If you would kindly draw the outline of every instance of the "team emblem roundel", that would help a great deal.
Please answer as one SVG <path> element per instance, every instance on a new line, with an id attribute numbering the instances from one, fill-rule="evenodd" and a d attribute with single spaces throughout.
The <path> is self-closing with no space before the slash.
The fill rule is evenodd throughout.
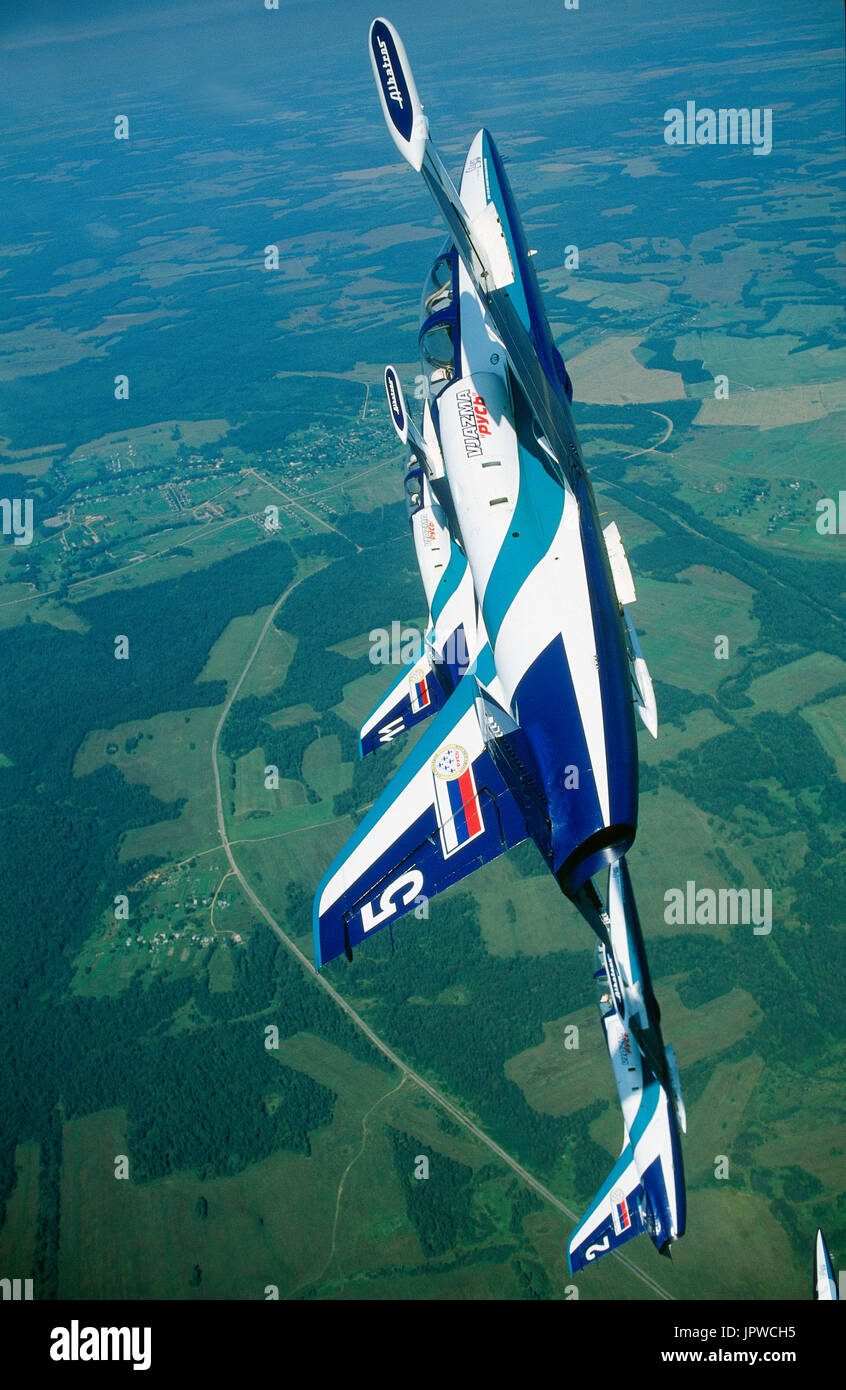
<path id="1" fill-rule="evenodd" d="M 452 780 L 460 776 L 469 767 L 469 759 L 466 750 L 458 745 L 447 745 L 436 754 L 431 765 L 435 775 L 445 780 Z"/>

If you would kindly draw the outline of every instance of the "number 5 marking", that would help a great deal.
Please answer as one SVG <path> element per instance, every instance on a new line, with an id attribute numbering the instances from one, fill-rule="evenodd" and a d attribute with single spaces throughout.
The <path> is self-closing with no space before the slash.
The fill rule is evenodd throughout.
<path id="1" fill-rule="evenodd" d="M 373 903 L 365 903 L 361 910 L 361 919 L 364 932 L 368 932 L 381 925 L 399 911 L 395 898 L 401 894 L 401 904 L 406 907 L 419 895 L 424 883 L 423 873 L 415 869 L 395 880 L 384 889 L 378 903 L 379 911 L 375 912 Z"/>

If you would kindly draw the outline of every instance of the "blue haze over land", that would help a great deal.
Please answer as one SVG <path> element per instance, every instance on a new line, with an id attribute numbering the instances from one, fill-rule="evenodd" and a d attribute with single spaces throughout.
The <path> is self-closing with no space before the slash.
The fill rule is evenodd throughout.
<path id="1" fill-rule="evenodd" d="M 374 105 L 365 47 L 367 5 L 291 4 L 274 13 L 240 3 L 178 4 L 122 14 L 111 5 L 5 7 L 4 164 L 5 317 L 8 330 L 49 323 L 70 363 L 59 376 L 20 376 L 0 394 L 13 449 L 83 439 L 106 427 L 100 381 L 87 356 L 103 356 L 104 375 L 116 359 L 133 380 L 132 400 L 115 408 L 115 426 L 144 422 L 153 393 L 162 406 L 173 391 L 184 414 L 284 409 L 287 401 L 272 377 L 278 370 L 349 370 L 357 360 L 408 359 L 419 280 L 441 230 L 411 174 L 397 165 Z M 836 81 L 843 21 L 835 4 L 788 4 L 771 26 L 767 4 L 664 7 L 588 1 L 579 11 L 494 4 L 430 5 L 421 24 L 417 7 L 399 4 L 391 12 L 407 41 L 436 135 L 456 174 L 477 125 L 485 121 L 505 153 L 529 233 L 540 243 L 539 274 L 561 264 L 566 243 L 583 247 L 582 271 L 591 275 L 590 246 L 639 238 L 679 238 L 687 249 L 695 234 L 720 226 L 736 241 L 815 239 L 789 267 L 811 299 L 831 287 L 819 275 L 818 244 L 837 236 L 822 200 L 798 213 L 780 207 L 776 190 L 831 173 L 844 116 Z M 671 148 L 663 143 L 664 110 L 692 99 L 700 105 L 773 108 L 773 151 L 755 158 L 750 148 Z M 111 332 L 103 319 L 122 312 L 158 315 L 154 321 Z M 263 247 L 278 243 L 283 271 L 271 278 L 262 270 Z M 113 116 L 130 117 L 130 141 L 111 139 Z M 626 271 L 642 277 L 653 258 L 642 254 Z M 755 304 L 762 288 L 751 285 L 743 300 Z M 674 302 L 691 303 L 682 285 Z"/>

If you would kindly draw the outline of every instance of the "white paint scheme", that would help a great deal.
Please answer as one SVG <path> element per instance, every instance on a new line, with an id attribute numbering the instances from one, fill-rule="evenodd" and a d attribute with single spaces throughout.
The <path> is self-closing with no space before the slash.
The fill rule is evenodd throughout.
<path id="1" fill-rule="evenodd" d="M 377 905 L 368 900 L 363 905 L 361 911 L 362 927 L 365 933 L 375 929 L 397 913 L 396 900 L 398 899 L 406 906 L 413 901 L 423 888 L 424 880 L 422 873 L 415 869 L 401 875 L 387 885 L 379 896 Z"/>
<path id="2" fill-rule="evenodd" d="M 432 418 L 429 400 L 425 398 L 423 407 L 422 428 L 422 435 L 426 449 L 429 466 L 429 476 L 435 479 L 442 478 L 444 474 L 444 466 L 440 446 Z"/>
<path id="3" fill-rule="evenodd" d="M 673 1159 L 671 1125 L 667 1094 L 662 1086 L 654 1114 L 631 1152 L 631 1159 L 612 1188 L 598 1204 L 590 1208 L 570 1239 L 570 1249 L 576 1249 L 588 1238 L 589 1232 L 601 1226 L 611 1215 L 615 1195 L 621 1191 L 628 1196 L 641 1184 L 641 1176 L 659 1158 L 663 1170 L 670 1224 L 669 1238 L 674 1238 L 678 1232 L 679 1218 Z M 629 1037 L 630 1053 L 625 1050 L 624 1038 L 628 1036 L 615 1012 L 602 1019 L 623 1113 L 624 1133 L 621 1155 L 630 1143 L 630 1131 L 642 1102 L 642 1064 L 640 1054 L 633 1040 Z M 632 1073 L 628 1068 L 632 1061 L 635 1069 Z M 595 1254 L 604 1253 L 605 1246 Z"/>
<path id="4" fill-rule="evenodd" d="M 415 550 L 428 606 L 430 610 L 436 590 L 450 561 L 452 542 L 446 519 L 424 476 L 422 486 L 422 507 L 412 515 L 411 524 Z"/>
<path id="5" fill-rule="evenodd" d="M 484 363 L 486 370 L 493 371 L 505 380 L 507 355 L 502 342 L 489 323 L 471 278 L 463 262 L 459 257 L 458 289 L 461 332 L 461 373 L 464 377 L 471 372 L 471 362 L 475 368 Z M 488 205 L 487 194 L 484 186 L 483 165 L 481 155 L 483 132 L 479 131 L 473 141 L 465 163 L 460 190 L 461 200 L 469 220 L 481 217 Z M 493 356 L 497 358 L 496 362 L 490 361 Z"/>
<path id="6" fill-rule="evenodd" d="M 619 530 L 615 522 L 611 522 L 603 531 L 612 571 L 617 596 L 626 623 L 628 655 L 631 670 L 634 702 L 642 722 L 653 737 L 657 739 L 657 709 L 652 682 L 637 636 L 634 625 L 626 607 L 636 601 L 636 593 L 633 579 Z"/>
<path id="7" fill-rule="evenodd" d="M 468 150 L 460 183 L 460 196 L 468 221 L 472 222 L 483 214 L 489 202 L 489 195 L 485 182 L 482 155 L 484 130 L 480 129 L 476 134 Z"/>
<path id="8" fill-rule="evenodd" d="M 602 1020 L 616 1085 L 618 1090 L 623 1114 L 624 1134 L 621 1153 L 628 1141 L 628 1134 L 636 1116 L 641 1101 L 643 1077 L 639 1049 L 615 1011 Z M 610 985 L 606 985 L 605 992 L 601 1000 L 603 1007 L 613 1007 L 613 998 Z"/>
<path id="9" fill-rule="evenodd" d="M 399 690 L 403 696 L 409 691 L 408 682 L 412 671 L 418 671 L 423 675 L 428 675 L 432 669 L 432 660 L 428 650 L 424 650 L 419 660 L 410 666 L 402 670 L 381 702 L 362 726 L 360 735 L 362 740 L 382 723 L 397 703 Z M 401 721 L 401 726 L 397 728 L 396 733 L 406 732 L 404 721 Z"/>
<path id="10" fill-rule="evenodd" d="M 621 1154 L 630 1140 L 630 1132 L 643 1100 L 643 1063 L 637 1044 L 614 1012 L 602 1020 L 623 1115 L 624 1133 Z M 672 1139 L 668 1097 L 662 1086 L 655 1113 L 633 1150 L 633 1161 L 630 1166 L 639 1179 L 659 1155 L 669 1180 L 665 1182 L 671 1221 L 671 1235 L 678 1232 L 678 1214 L 675 1183 L 673 1177 Z M 613 1193 L 609 1194 L 608 1203 L 609 1212 Z"/>
<path id="11" fill-rule="evenodd" d="M 570 1237 L 570 1249 L 577 1249 L 589 1236 L 590 1231 L 603 1225 L 611 1216 L 613 1199 L 619 1191 L 629 1195 L 641 1184 L 641 1173 L 647 1170 L 656 1158 L 661 1158 L 665 1171 L 670 1173 L 671 1181 L 666 1184 L 671 1225 L 670 1237 L 678 1230 L 678 1214 L 675 1187 L 672 1177 L 671 1139 L 666 1098 L 662 1090 L 656 1112 L 639 1141 L 630 1161 L 618 1178 L 613 1189 L 607 1193 L 601 1201 L 590 1209 Z M 607 1244 L 595 1247 L 594 1259 L 609 1248 Z M 629 1142 L 627 1129 L 622 1151 Z M 591 1260 L 590 1247 L 586 1253 L 586 1259 Z"/>
<path id="12" fill-rule="evenodd" d="M 642 1027 L 646 1027 L 648 1022 L 646 1009 L 639 981 L 634 981 L 635 970 L 629 947 L 629 935 L 627 929 L 620 866 L 616 862 L 609 872 L 607 917 L 609 938 L 615 962 L 623 979 L 626 1020 L 633 1020 Z"/>
<path id="13" fill-rule="evenodd" d="M 607 756 L 596 641 L 576 498 L 562 487 L 560 508 L 542 489 L 524 492 L 519 537 L 509 537 L 524 478 L 534 484 L 541 462 L 519 450 L 509 409 L 509 384 L 503 340 L 509 343 L 513 375 L 541 427 L 553 442 L 563 465 L 568 451 L 579 452 L 566 406 L 560 412 L 550 404 L 548 376 L 525 325 L 490 290 L 514 280 L 507 241 L 485 184 L 481 131 L 469 152 L 458 196 L 435 150 L 425 142 L 419 169 L 443 212 L 459 255 L 458 296 L 461 319 L 459 377 L 437 399 L 444 463 L 457 521 L 456 535 L 466 554 L 475 592 L 495 638 L 493 661 L 499 703 L 519 720 L 514 693 L 533 662 L 559 633 L 563 639 L 603 817 L 610 822 Z M 641 1174 L 658 1159 L 664 1175 L 672 1235 L 678 1231 L 679 1214 L 673 1160 L 674 1131 L 668 1090 L 656 1081 L 633 1036 L 633 1019 L 648 1023 L 641 982 L 631 980 L 640 962 L 626 926 L 619 868 L 612 867 L 607 923 L 624 979 L 622 1019 L 613 1008 L 602 1017 L 622 1104 L 626 1139 L 608 1191 L 581 1224 L 573 1240 L 583 1245 L 597 1222 L 610 1221 L 615 1199 L 641 1187 Z M 457 405 L 461 389 L 485 399 L 492 430 L 468 455 Z M 616 526 L 606 538 L 620 606 L 635 601 L 634 586 Z M 645 723 L 654 709 L 654 694 L 635 637 L 628 653 L 638 708 Z M 476 698 L 475 709 L 456 717 L 451 737 L 467 745 L 472 763 L 472 741 L 491 718 L 485 700 Z M 380 824 L 374 824 L 337 875 L 358 883 L 361 857 L 369 863 L 381 857 Z M 426 769 L 420 768 L 388 813 L 392 841 L 414 817 L 405 800 Z M 555 512 L 533 538 L 532 495 Z M 634 1148 L 629 1137 L 639 1115 L 645 1127 Z M 607 1239 L 587 1251 L 589 1261 L 609 1247 Z M 491 577 L 498 565 L 497 590 L 489 595 Z M 483 304 L 503 336 L 491 331 Z M 490 485 L 487 472 L 499 474 L 500 486 Z M 496 455 L 499 468 L 482 469 Z M 613 951 L 603 957 L 610 975 Z M 431 380 L 448 381 L 448 368 Z M 387 884 L 392 892 L 402 880 Z"/>
<path id="14" fill-rule="evenodd" d="M 626 608 L 622 608 L 626 625 L 628 650 L 633 679 L 634 701 L 640 718 L 652 737 L 657 739 L 658 729 L 658 721 L 657 706 L 652 681 L 645 660 L 643 656 L 633 622 Z"/>
<path id="15" fill-rule="evenodd" d="M 506 371 L 507 357 L 501 341 L 490 326 L 481 301 L 462 260 L 458 268 L 462 379 L 451 384 L 438 398 L 444 466 L 475 587 L 484 613 L 486 585 L 510 532 L 519 493 L 521 467 Z M 501 624 L 494 649 L 497 674 L 496 690 L 491 684 L 491 694 L 519 720 L 519 713 L 513 709 L 514 691 L 528 668 L 559 632 L 563 638 L 581 714 L 604 823 L 610 823 L 610 799 L 603 713 L 587 575 L 581 546 L 578 505 L 570 489 L 566 488 L 562 518 L 554 542 L 524 583 Z M 467 155 L 459 194 L 469 220 L 479 219 L 489 205 L 482 155 L 483 131 L 478 132 Z M 492 433 L 482 440 L 482 454 L 467 458 L 457 407 L 458 392 L 467 390 L 484 398 Z M 486 370 L 470 373 L 470 365 L 486 361 Z M 492 460 L 499 460 L 499 467 L 481 467 Z M 500 496 L 508 500 L 491 505 Z"/>
<path id="16" fill-rule="evenodd" d="M 479 250 L 489 269 L 488 289 L 500 289 L 515 282 L 514 270 L 501 222 L 495 206 L 492 202 L 487 204 L 481 213 L 470 222 L 470 231 L 474 244 Z"/>
<path id="17" fill-rule="evenodd" d="M 618 600 L 621 605 L 630 604 L 636 602 L 636 593 L 633 579 L 617 524 L 613 521 L 604 528 L 603 533 L 610 562 Z"/>
<path id="18" fill-rule="evenodd" d="M 574 494 L 565 485 L 561 521 L 552 546 L 542 556 L 512 601 L 496 637 L 494 655 L 505 703 L 519 723 L 519 712 L 513 708 L 514 691 L 531 664 L 559 633 L 563 637 L 579 706 L 604 823 L 610 823 L 610 801 L 603 711 L 587 574 L 581 544 L 577 504 Z M 519 493 L 521 466 L 509 392 L 499 374 L 483 372 L 453 382 L 438 399 L 444 464 L 469 565 L 484 614 L 487 583 L 510 534 Z M 491 435 L 480 437 L 481 452 L 468 458 L 457 403 L 477 396 L 484 399 Z M 496 459 L 499 466 L 483 466 Z M 490 505 L 503 496 L 508 501 Z"/>
<path id="19" fill-rule="evenodd" d="M 519 723 L 519 710 L 513 706 L 514 692 L 524 673 L 558 633 L 562 635 L 579 706 L 599 802 L 605 823 L 610 824 L 610 801 L 603 711 L 588 582 L 578 523 L 578 505 L 574 494 L 567 488 L 564 510 L 554 541 L 518 592 L 499 629 L 495 646 L 496 662 L 509 708 Z M 566 594 L 566 605 L 560 598 Z"/>
<path id="20" fill-rule="evenodd" d="M 615 862 L 609 873 L 608 896 L 608 917 L 609 937 L 618 976 L 623 975 L 624 1018 L 616 1012 L 602 1019 L 623 1114 L 624 1130 L 623 1151 L 642 1101 L 643 1063 L 640 1050 L 630 1030 L 630 1022 L 634 1021 L 645 1028 L 648 1021 L 642 990 L 631 954 L 625 912 L 620 864 Z M 672 1220 L 673 1235 L 678 1231 L 678 1213 L 669 1107 L 673 1101 L 662 1084 L 656 1112 L 636 1147 L 634 1157 L 640 1174 L 645 1171 L 660 1153 L 666 1177 L 667 1200 Z M 608 978 L 607 1001 L 613 1006 L 613 988 Z M 599 946 L 598 953 L 609 971 L 605 948 Z M 674 1054 L 669 1070 L 678 1077 Z"/>
<path id="21" fill-rule="evenodd" d="M 444 606 L 435 625 L 432 637 L 432 644 L 438 659 L 445 659 L 446 647 L 459 625 L 463 624 L 466 642 L 468 663 L 474 661 L 487 640 L 483 627 L 478 620 L 472 578 L 470 571 L 466 569 L 460 584 Z"/>
<path id="22" fill-rule="evenodd" d="M 511 526 L 519 488 L 519 463 L 516 433 L 511 422 L 511 404 L 504 378 L 492 373 L 478 373 L 473 377 L 463 377 L 446 388 L 438 400 L 444 464 L 463 543 L 478 595 L 483 605 L 485 586 Z M 461 421 L 468 409 L 477 421 L 472 402 L 477 399 L 483 400 L 485 415 L 483 422 L 490 433 L 478 435 L 480 453 L 467 456 Z M 497 503 L 500 497 L 508 500 Z"/>
<path id="23" fill-rule="evenodd" d="M 562 518 L 553 542 L 515 596 L 498 632 L 494 649 L 503 702 L 519 722 L 519 712 L 512 707 L 515 689 L 531 664 L 559 633 L 563 637 L 582 718 L 600 805 L 606 825 L 610 822 L 610 802 L 603 713 L 587 575 L 582 551 L 576 498 L 569 488 L 565 488 Z M 439 399 L 441 431 L 446 471 L 473 580 L 484 612 L 486 585 L 511 531 L 520 485 L 520 463 L 509 395 L 499 375 L 479 373 L 448 386 Z M 493 433 L 482 441 L 482 454 L 467 459 L 457 406 L 459 391 L 483 397 Z M 499 467 L 483 467 L 484 461 L 498 459 Z M 507 502 L 492 506 L 492 500 L 506 496 Z"/>

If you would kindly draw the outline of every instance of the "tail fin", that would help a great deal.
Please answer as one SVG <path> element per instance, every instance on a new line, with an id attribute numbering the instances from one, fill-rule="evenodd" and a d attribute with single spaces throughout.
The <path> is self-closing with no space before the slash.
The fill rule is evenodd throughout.
<path id="1" fill-rule="evenodd" d="M 611 1173 L 571 1238 L 567 1249 L 573 1272 L 644 1231 L 659 1251 L 684 1233 L 686 1204 L 681 1158 L 670 1099 L 662 1086 L 653 1079 L 644 1085 L 637 1113 L 628 1123 L 628 1132 L 635 1136 L 634 1143 L 629 1139 Z"/>

